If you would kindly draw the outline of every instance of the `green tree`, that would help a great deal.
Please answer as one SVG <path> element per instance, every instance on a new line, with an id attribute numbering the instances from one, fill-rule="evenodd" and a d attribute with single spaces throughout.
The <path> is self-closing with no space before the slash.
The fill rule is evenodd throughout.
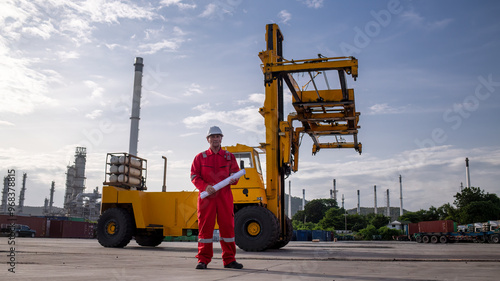
<path id="1" fill-rule="evenodd" d="M 438 209 L 433 206 L 431 206 L 429 210 L 424 210 L 422 209 L 418 211 L 414 212 L 408 212 L 403 215 L 399 219 L 403 221 L 409 221 L 413 223 L 416 223 L 422 221 L 428 221 L 439 220 L 440 218 L 439 212 Z"/>
<path id="2" fill-rule="evenodd" d="M 460 222 L 467 223 L 484 222 L 497 219 L 500 217 L 500 205 L 496 204 L 491 201 L 476 201 L 472 202 L 460 209 Z"/>
<path id="3" fill-rule="evenodd" d="M 385 216 L 381 214 L 376 214 L 378 215 L 375 215 L 370 219 L 369 224 L 373 225 L 374 226 L 378 229 L 384 226 L 388 226 L 386 225 L 390 222 L 390 218 Z"/>
<path id="4" fill-rule="evenodd" d="M 344 214 L 345 210 L 344 209 L 334 208 L 330 208 L 325 214 L 325 216 L 319 221 L 318 225 L 320 225 L 324 231 L 325 230 L 344 229 L 345 227 L 345 219 Z"/>
<path id="5" fill-rule="evenodd" d="M 392 229 L 386 226 L 384 226 L 378 229 L 379 236 L 380 235 L 381 235 L 383 240 L 393 240 L 393 237 L 401 235 L 401 231 L 396 229 Z"/>
<path id="6" fill-rule="evenodd" d="M 498 219 L 500 215 L 500 198 L 495 194 L 486 193 L 478 187 L 471 187 L 469 188 L 465 188 L 454 196 L 455 198 L 454 203 L 457 207 L 456 218 L 458 222 L 463 223 L 485 222 L 485 221 Z"/>
<path id="7" fill-rule="evenodd" d="M 424 220 L 429 221 L 439 220 L 440 218 L 440 216 L 437 208 L 433 206 L 431 206 L 428 211 L 425 211 L 424 214 Z"/>
<path id="8" fill-rule="evenodd" d="M 338 208 L 336 201 L 333 199 L 314 199 L 306 204 L 304 208 L 304 214 L 306 217 L 306 221 L 317 223 L 324 217 L 327 211 L 331 208 Z"/>
<path id="9" fill-rule="evenodd" d="M 292 221 L 298 221 L 303 223 L 305 220 L 305 212 L 302 210 L 297 211 L 294 215 L 293 214 Z"/>
<path id="10" fill-rule="evenodd" d="M 459 216 L 458 210 L 451 205 L 450 203 L 446 203 L 437 209 L 437 213 L 439 214 L 439 219 L 442 220 L 447 220 L 460 221 Z"/>
<path id="11" fill-rule="evenodd" d="M 360 215 L 356 214 L 352 214 L 354 215 L 347 215 L 347 228 L 353 231 L 359 231 L 359 230 L 367 227 L 368 225 L 368 221 L 365 216 Z"/>
<path id="12" fill-rule="evenodd" d="M 455 197 L 454 204 L 458 207 L 456 208 L 460 208 L 464 207 L 473 202 L 480 201 L 485 201 L 485 196 L 484 191 L 477 187 L 469 187 L 471 188 L 465 187 L 462 191 L 453 196 Z"/>
<path id="13" fill-rule="evenodd" d="M 303 223 L 302 221 L 294 220 L 292 221 L 293 229 L 296 230 L 313 230 L 318 229 L 318 225 L 310 222 Z"/>
<path id="14" fill-rule="evenodd" d="M 372 225 L 368 225 L 367 227 L 359 230 L 358 234 L 365 240 L 372 240 L 373 236 L 375 235 L 379 235 L 378 231 L 376 227 Z"/>

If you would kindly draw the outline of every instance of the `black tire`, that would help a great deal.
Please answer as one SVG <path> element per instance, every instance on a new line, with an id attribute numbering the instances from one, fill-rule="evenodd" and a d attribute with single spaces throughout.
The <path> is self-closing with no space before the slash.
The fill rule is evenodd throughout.
<path id="1" fill-rule="evenodd" d="M 440 236 L 439 238 L 439 242 L 444 244 L 448 242 L 448 238 L 447 237 L 443 235 L 444 236 Z"/>
<path id="2" fill-rule="evenodd" d="M 293 234 L 293 226 L 291 221 L 290 218 L 286 217 L 285 218 L 285 225 L 287 232 L 286 236 L 281 240 L 274 241 L 276 242 L 269 248 L 275 249 L 279 249 L 285 246 L 291 241 Z M 278 238 L 281 236 L 281 233 Z"/>
<path id="3" fill-rule="evenodd" d="M 273 245 L 277 240 L 279 236 L 279 225 L 278 220 L 274 214 L 266 208 L 258 206 L 248 206 L 238 211 L 235 215 L 235 242 L 238 247 L 246 251 L 262 251 L 267 249 Z"/>
<path id="4" fill-rule="evenodd" d="M 490 237 L 490 241 L 493 243 L 499 243 L 500 241 L 500 235 L 496 234 L 494 234 Z"/>
<path id="5" fill-rule="evenodd" d="M 141 246 L 146 246 L 153 247 L 157 246 L 161 244 L 164 238 L 165 237 L 161 234 L 153 233 L 155 234 L 145 235 L 136 235 L 135 238 L 136 242 Z"/>
<path id="6" fill-rule="evenodd" d="M 423 241 L 422 240 L 422 236 L 419 235 L 415 237 L 415 241 L 418 243 L 422 243 Z"/>
<path id="7" fill-rule="evenodd" d="M 431 236 L 430 240 L 432 244 L 436 244 L 439 240 L 439 237 L 435 235 Z"/>
<path id="8" fill-rule="evenodd" d="M 98 221 L 97 228 L 97 235 L 98 241 L 103 247 L 123 248 L 130 242 L 135 226 L 132 216 L 124 209 L 120 208 L 112 208 L 105 211 L 100 217 Z"/>
<path id="9" fill-rule="evenodd" d="M 429 243 L 430 241 L 430 237 L 428 236 L 423 236 L 422 238 L 422 242 L 425 243 Z"/>

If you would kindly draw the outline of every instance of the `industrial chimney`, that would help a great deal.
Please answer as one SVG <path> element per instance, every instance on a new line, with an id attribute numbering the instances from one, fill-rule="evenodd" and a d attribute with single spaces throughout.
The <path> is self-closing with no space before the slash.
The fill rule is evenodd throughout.
<path id="1" fill-rule="evenodd" d="M 400 216 L 403 216 L 403 200 L 402 183 L 402 177 L 400 174 L 399 178 L 400 186 Z"/>
<path id="2" fill-rule="evenodd" d="M 302 209 L 304 212 L 305 208 L 305 189 L 303 189 L 303 194 L 302 205 Z"/>
<path id="3" fill-rule="evenodd" d="M 376 189 L 376 185 L 374 185 L 374 213 L 376 216 L 378 212 L 377 207 L 377 196 Z"/>
<path id="4" fill-rule="evenodd" d="M 360 190 L 357 190 L 358 203 L 357 206 L 357 213 L 359 216 L 360 212 Z"/>
<path id="5" fill-rule="evenodd" d="M 52 210 L 54 199 L 55 185 L 55 181 L 52 181 L 50 192 L 49 210 L 49 215 L 52 215 L 53 214 L 53 210 Z"/>
<path id="6" fill-rule="evenodd" d="M 18 208 L 17 212 L 20 213 L 24 212 L 23 211 L 25 197 L 26 183 L 27 174 L 25 173 L 23 173 L 23 179 L 22 186 L 19 197 L 19 201 Z"/>
<path id="7" fill-rule="evenodd" d="M 143 62 L 143 58 L 136 56 L 134 65 L 135 67 L 134 85 L 133 94 L 131 119 L 130 139 L 129 144 L 129 154 L 137 156 L 138 136 L 139 130 L 140 110 L 141 92 L 142 86 Z"/>
<path id="8" fill-rule="evenodd" d="M 337 203 L 337 194 L 336 183 L 336 179 L 333 179 L 333 198 Z"/>
<path id="9" fill-rule="evenodd" d="M 291 181 L 289 181 L 289 188 L 288 203 L 288 217 L 290 218 L 292 217 L 291 212 L 291 205 L 292 201 L 291 198 L 292 200 L 291 189 Z"/>
<path id="10" fill-rule="evenodd" d="M 466 165 L 466 182 L 467 186 L 465 187 L 469 188 L 471 187 L 470 182 L 469 166 L 469 159 L 467 158 L 465 159 Z"/>
<path id="11" fill-rule="evenodd" d="M 391 214 L 390 211 L 390 204 L 389 193 L 389 189 L 387 189 L 387 215 L 389 218 Z"/>

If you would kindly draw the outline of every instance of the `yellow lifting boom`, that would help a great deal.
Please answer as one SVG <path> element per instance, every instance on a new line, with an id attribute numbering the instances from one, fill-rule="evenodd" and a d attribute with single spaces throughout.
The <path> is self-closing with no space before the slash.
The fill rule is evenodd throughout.
<path id="1" fill-rule="evenodd" d="M 264 106 L 258 110 L 265 119 L 266 133 L 266 142 L 260 145 L 266 150 L 266 169 L 267 177 L 266 182 L 267 208 L 277 216 L 280 226 L 280 240 L 286 239 L 286 217 L 284 213 L 284 194 L 285 178 L 292 172 L 298 170 L 298 158 L 300 139 L 303 134 L 308 134 L 312 139 L 313 143 L 312 154 L 316 153 L 323 148 L 353 148 L 361 154 L 362 147 L 357 139 L 359 114 L 355 108 L 354 89 L 347 89 L 346 74 L 356 79 L 358 75 L 358 60 L 353 57 L 336 57 L 330 58 L 319 56 L 320 58 L 300 60 L 286 60 L 283 56 L 283 36 L 277 24 L 267 24 L 266 37 L 267 50 L 258 53 L 262 63 L 261 67 L 264 75 L 265 93 Z M 315 79 L 315 72 L 324 72 L 330 70 L 337 71 L 340 82 L 340 89 L 331 89 L 326 81 L 327 89 L 319 89 Z M 305 73 L 311 77 L 310 83 L 314 86 L 314 90 L 307 91 L 300 88 L 291 74 L 296 73 Z M 295 110 L 285 120 L 284 113 L 284 95 L 283 86 L 286 83 L 292 95 L 292 102 Z M 322 139 L 329 136 L 335 137 L 336 142 L 326 142 Z M 352 135 L 352 142 L 345 142 L 342 136 Z M 299 121 L 302 126 L 293 127 L 293 121 Z"/>
<path id="2" fill-rule="evenodd" d="M 292 95 L 292 100 L 295 112 L 289 115 L 286 121 L 281 118 L 280 122 L 287 122 L 274 128 L 280 127 L 282 132 L 289 132 L 291 137 L 285 137 L 285 142 L 291 141 L 291 144 L 282 144 L 293 149 L 282 149 L 284 163 L 293 163 L 291 169 L 296 172 L 298 168 L 298 146 L 301 134 L 306 133 L 312 138 L 313 142 L 312 154 L 316 154 L 321 148 L 353 148 L 361 154 L 362 146 L 357 139 L 359 115 L 355 108 L 354 89 L 347 89 L 346 74 L 351 75 L 355 81 L 358 75 L 358 60 L 353 57 L 320 57 L 315 59 L 293 60 L 287 60 L 282 57 L 282 45 L 283 37 L 279 28 L 276 24 L 270 24 L 266 34 L 268 50 L 258 54 L 262 61 L 262 69 L 266 86 L 266 97 L 273 97 L 272 91 L 280 92 L 282 100 L 282 80 L 286 83 Z M 341 89 L 330 89 L 327 82 L 328 89 L 319 89 L 314 79 L 313 72 L 323 72 L 333 70 L 338 72 Z M 292 73 L 307 73 L 310 77 L 315 90 L 307 91 L 301 89 L 293 77 Z M 265 113 L 267 109 L 276 107 L 277 112 L 282 111 L 282 104 L 280 109 L 275 105 L 270 103 L 261 108 L 261 113 Z M 337 136 L 352 135 L 352 142 L 339 141 Z M 322 142 L 320 137 L 332 136 L 336 137 L 336 142 Z M 303 126 L 294 128 L 292 122 L 295 120 L 301 122 Z M 289 150 L 294 154 L 295 161 L 287 155 Z M 267 130 L 274 125 L 266 126 Z"/>

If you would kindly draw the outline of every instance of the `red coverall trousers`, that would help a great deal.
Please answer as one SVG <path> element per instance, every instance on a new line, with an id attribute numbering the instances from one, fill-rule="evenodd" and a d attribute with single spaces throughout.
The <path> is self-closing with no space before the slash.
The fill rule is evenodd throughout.
<path id="1" fill-rule="evenodd" d="M 199 231 L 198 240 L 198 262 L 209 264 L 213 256 L 213 235 L 216 219 L 219 226 L 223 264 L 226 265 L 234 261 L 236 249 L 235 243 L 233 197 L 229 184 L 205 199 L 198 198 L 197 209 Z M 208 185 L 212 186 L 230 176 L 230 174 L 238 172 L 239 168 L 234 155 L 221 149 L 216 155 L 209 149 L 196 156 L 192 164 L 191 171 L 191 180 L 198 190 L 200 194 L 204 191 Z"/>

